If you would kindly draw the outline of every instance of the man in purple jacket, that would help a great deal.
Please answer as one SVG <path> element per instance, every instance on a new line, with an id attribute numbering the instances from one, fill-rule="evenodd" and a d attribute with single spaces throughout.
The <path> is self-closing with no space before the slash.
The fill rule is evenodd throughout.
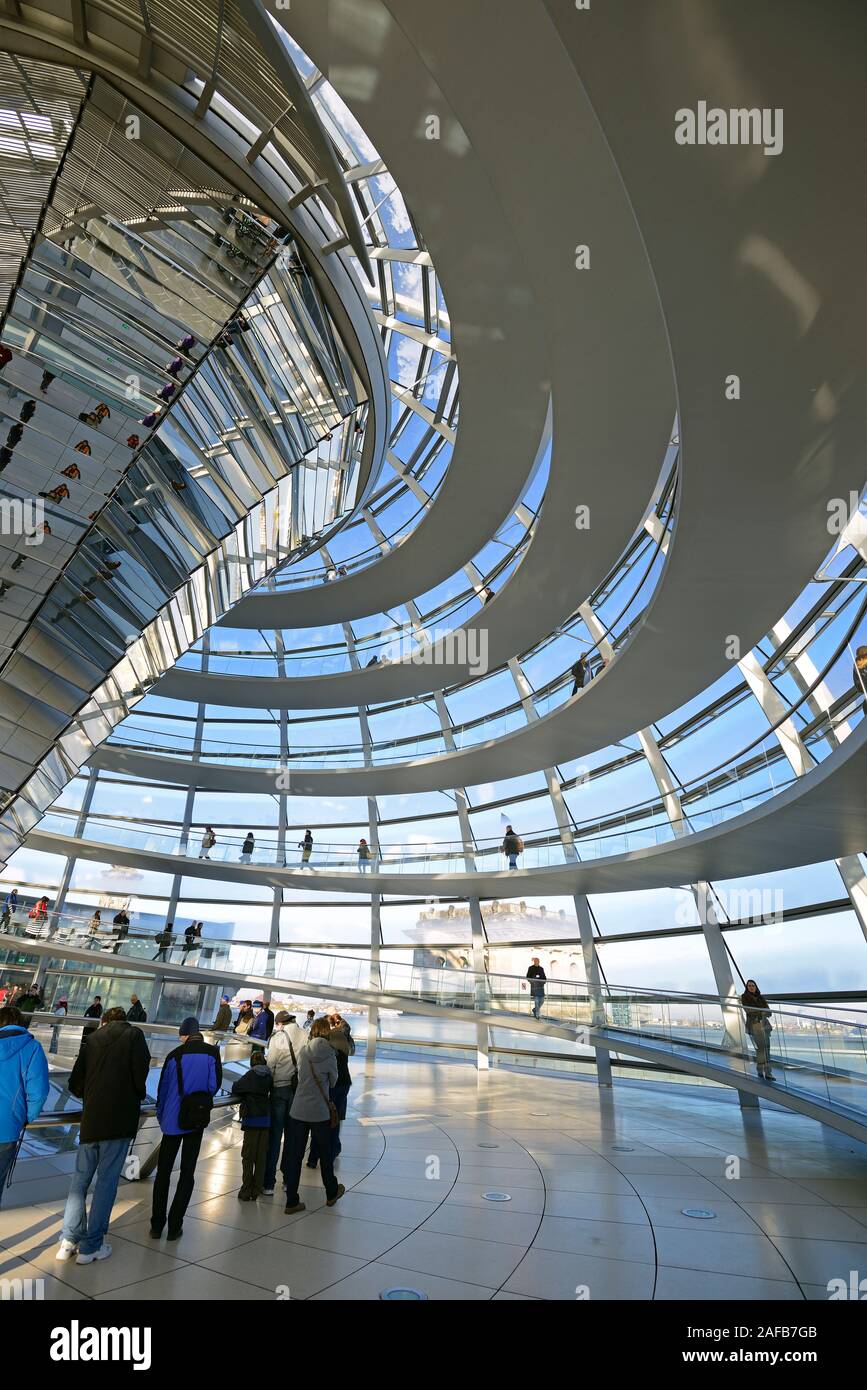
<path id="1" fill-rule="evenodd" d="M 194 1128 L 182 1127 L 181 1108 L 208 1108 L 208 1097 L 212 1098 L 222 1083 L 222 1068 L 218 1047 L 205 1043 L 197 1018 L 187 1017 L 179 1028 L 180 1045 L 166 1056 L 161 1073 L 157 1094 L 157 1114 L 162 1134 L 158 1164 L 153 1190 L 150 1236 L 159 1240 L 166 1222 L 170 1178 L 179 1150 L 181 1154 L 180 1173 L 175 1195 L 168 1213 L 167 1240 L 177 1240 L 182 1233 L 183 1218 L 193 1192 L 196 1166 L 204 1133 L 204 1125 Z"/>

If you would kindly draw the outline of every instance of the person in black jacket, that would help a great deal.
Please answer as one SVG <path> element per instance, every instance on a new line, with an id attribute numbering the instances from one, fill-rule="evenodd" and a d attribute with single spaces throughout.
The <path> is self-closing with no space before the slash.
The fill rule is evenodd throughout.
<path id="1" fill-rule="evenodd" d="M 129 1023 L 122 1008 L 110 1008 L 103 1017 L 101 1026 L 84 1040 L 69 1080 L 69 1092 L 83 1100 L 76 1166 L 64 1214 L 57 1260 L 68 1261 L 77 1253 L 77 1264 L 86 1264 L 109 1257 L 112 1249 L 105 1239 L 122 1169 L 139 1124 L 141 1103 L 145 1098 L 150 1056 L 143 1032 Z M 95 1179 L 89 1214 L 87 1210 L 87 1194 Z"/>
<path id="2" fill-rule="evenodd" d="M 204 924 L 194 921 L 185 929 L 184 935 L 183 952 L 182 961 L 185 961 L 188 953 L 193 950 L 197 950 L 201 948 L 201 937 Z"/>
<path id="3" fill-rule="evenodd" d="M 586 657 L 582 654 L 571 668 L 571 673 L 573 677 L 573 684 L 571 695 L 574 696 L 579 689 L 583 688 L 586 679 L 587 669 Z"/>
<path id="4" fill-rule="evenodd" d="M 531 966 L 527 970 L 526 978 L 531 981 L 530 987 L 532 1000 L 532 1010 L 534 1018 L 539 1019 L 545 995 L 545 982 L 547 977 L 538 957 L 533 957 Z"/>
<path id="5" fill-rule="evenodd" d="M 174 941 L 174 928 L 172 922 L 168 922 L 160 932 L 156 934 L 155 939 L 159 949 L 153 957 L 153 961 L 167 961 L 168 953 L 172 948 Z"/>
<path id="6" fill-rule="evenodd" d="M 142 1005 L 138 995 L 132 994 L 130 998 L 130 1007 L 127 1012 L 127 1019 L 132 1023 L 143 1023 L 147 1021 L 147 1014 Z"/>
<path id="7" fill-rule="evenodd" d="M 233 1083 L 232 1094 L 241 1097 L 240 1115 L 244 1134 L 242 1149 L 242 1184 L 237 1197 L 242 1201 L 256 1201 L 264 1189 L 263 1180 L 270 1138 L 272 1074 L 263 1051 L 256 1049 L 251 1054 L 249 1071 Z"/>
<path id="8" fill-rule="evenodd" d="M 115 954 L 119 953 L 122 944 L 128 935 L 130 927 L 130 920 L 128 915 L 124 909 L 120 909 L 113 919 L 112 929 L 116 939 L 111 951 Z"/>
<path id="9" fill-rule="evenodd" d="M 103 1011 L 101 996 L 95 996 L 92 1003 L 85 1012 L 84 1017 L 92 1021 L 84 1026 L 82 1041 L 82 1045 L 91 1034 L 97 1030 L 98 1022 L 102 1015 Z"/>

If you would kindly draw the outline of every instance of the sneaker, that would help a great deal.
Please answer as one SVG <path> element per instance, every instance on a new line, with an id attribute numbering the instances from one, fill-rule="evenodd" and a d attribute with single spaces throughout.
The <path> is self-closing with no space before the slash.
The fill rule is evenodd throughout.
<path id="1" fill-rule="evenodd" d="M 252 1200 L 251 1196 L 239 1191 L 238 1196 L 238 1200 L 244 1202 L 248 1202 Z"/>
<path id="2" fill-rule="evenodd" d="M 60 1243 L 55 1258 L 58 1261 L 65 1262 L 70 1260 L 73 1256 L 77 1254 L 78 1246 L 73 1242 L 63 1239 Z"/>
<path id="3" fill-rule="evenodd" d="M 270 1188 L 263 1188 L 262 1195 L 269 1196 L 274 1195 L 274 1190 L 275 1192 L 274 1186 Z"/>
<path id="4" fill-rule="evenodd" d="M 306 1210 L 306 1203 L 300 1202 L 291 1206 L 287 1204 L 284 1209 L 284 1214 L 288 1215 L 302 1212 Z"/>
<path id="5" fill-rule="evenodd" d="M 79 1253 L 76 1260 L 76 1265 L 86 1265 L 96 1261 L 107 1259 L 112 1253 L 112 1247 L 103 1241 L 102 1245 L 97 1251 L 86 1254 Z"/>
<path id="6" fill-rule="evenodd" d="M 340 1183 L 333 1198 L 327 1199 L 326 1206 L 333 1207 L 345 1193 L 345 1186 L 341 1183 Z"/>
<path id="7" fill-rule="evenodd" d="M 167 1233 L 167 1241 L 173 1241 L 177 1240 L 183 1235 L 183 1227 L 181 1227 L 176 1230 L 169 1230 Z"/>

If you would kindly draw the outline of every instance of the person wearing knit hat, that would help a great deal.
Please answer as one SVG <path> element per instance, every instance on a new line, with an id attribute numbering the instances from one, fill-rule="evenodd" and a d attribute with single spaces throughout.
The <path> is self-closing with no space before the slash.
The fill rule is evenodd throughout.
<path id="1" fill-rule="evenodd" d="M 157 1092 L 157 1115 L 162 1133 L 156 1177 L 154 1181 L 150 1233 L 152 1238 L 159 1239 L 168 1221 L 167 1239 L 176 1241 L 183 1232 L 183 1218 L 194 1190 L 195 1170 L 214 1095 L 222 1083 L 222 1066 L 218 1048 L 204 1041 L 198 1019 L 189 1015 L 179 1026 L 180 1045 L 167 1055 L 163 1064 Z M 181 1155 L 179 1180 L 172 1203 L 168 1209 L 168 1197 L 171 1174 L 179 1151 Z"/>

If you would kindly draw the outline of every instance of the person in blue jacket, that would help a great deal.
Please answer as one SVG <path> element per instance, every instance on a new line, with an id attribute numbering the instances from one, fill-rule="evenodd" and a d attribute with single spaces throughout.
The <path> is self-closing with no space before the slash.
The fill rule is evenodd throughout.
<path id="1" fill-rule="evenodd" d="M 14 1006 L 0 1007 L 0 1204 L 25 1126 L 37 1118 L 43 1109 L 49 1090 L 48 1064 L 42 1045 L 27 1031 L 22 1014 Z"/>
<path id="2" fill-rule="evenodd" d="M 254 1000 L 252 1004 L 254 1019 L 249 1031 L 249 1037 L 268 1041 L 273 1031 L 275 1017 L 270 1007 L 270 1000 L 263 1001 Z"/>
<path id="3" fill-rule="evenodd" d="M 190 1016 L 179 1027 L 180 1045 L 166 1056 L 161 1072 L 157 1093 L 157 1115 L 162 1134 L 157 1171 L 153 1189 L 150 1236 L 159 1239 L 168 1219 L 167 1240 L 177 1240 L 182 1233 L 184 1216 L 194 1189 L 195 1171 L 205 1127 L 183 1128 L 180 1117 L 183 1097 L 206 1095 L 212 1098 L 222 1083 L 222 1067 L 218 1047 L 205 1043 L 197 1018 Z M 179 1150 L 181 1154 L 180 1174 L 175 1194 L 167 1216 L 168 1196 L 171 1175 Z M 182 1096 L 179 1084 L 179 1071 L 182 1077 Z"/>

